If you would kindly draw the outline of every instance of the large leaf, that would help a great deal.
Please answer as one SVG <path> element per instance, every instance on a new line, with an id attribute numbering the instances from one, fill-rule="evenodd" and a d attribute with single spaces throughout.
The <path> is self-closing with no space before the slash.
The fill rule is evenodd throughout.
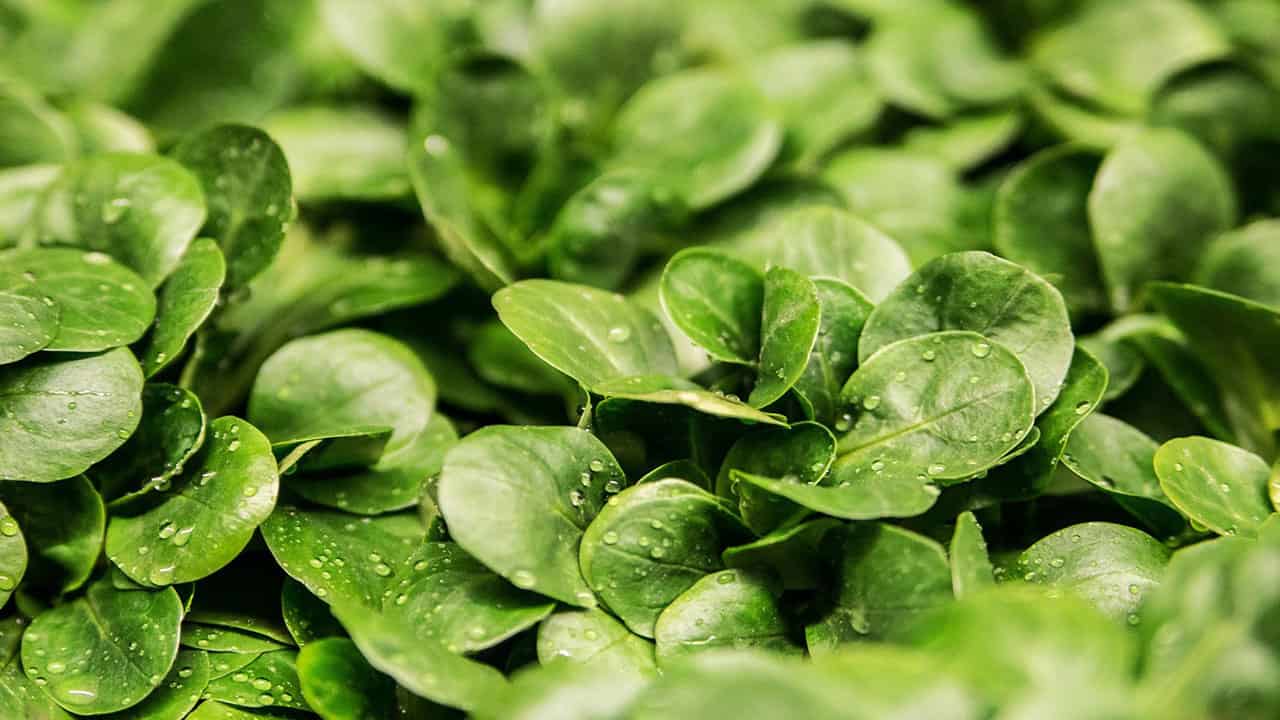
<path id="1" fill-rule="evenodd" d="M 360 653 L 356 645 L 347 639 L 334 637 L 310 643 L 297 656 L 297 670 L 302 692 L 308 705 L 322 717 L 334 720 L 361 720 L 393 716 L 394 712 L 394 681 L 375 670 Z"/>
<path id="2" fill-rule="evenodd" d="M 1013 352 L 1025 367 L 1034 384 L 1037 415 L 1056 399 L 1070 364 L 1074 341 L 1065 306 L 1060 293 L 1043 279 L 1017 265 L 983 252 L 947 254 L 921 268 L 875 308 L 868 318 L 859 342 L 859 358 L 862 363 L 878 350 L 895 341 L 943 330 L 965 330 L 980 333 Z"/>
<path id="3" fill-rule="evenodd" d="M 549 364 L 593 390 L 609 381 L 635 376 L 677 374 L 676 357 L 669 337 L 659 321 L 649 312 L 618 295 L 592 288 L 545 280 L 526 280 L 505 288 L 493 296 L 493 303 L 503 323 L 535 353 Z"/>
<path id="4" fill-rule="evenodd" d="M 22 590 L 29 592 L 60 594 L 79 588 L 90 576 L 100 556 L 105 528 L 105 511 L 102 500 L 86 477 L 81 476 L 53 483 L 22 483 L 0 482 L 0 502 L 4 503 L 27 543 L 28 560 Z M 0 521 L 0 535 L 6 526 Z"/>
<path id="5" fill-rule="evenodd" d="M 150 492 L 119 507 L 107 530 L 106 551 L 111 560 L 135 581 L 152 586 L 189 582 L 208 576 L 230 562 L 246 547 L 254 532 L 273 510 L 278 490 L 276 466 L 267 437 L 247 422 L 226 416 L 210 423 L 208 440 L 191 460 L 185 472 L 173 480 L 171 490 Z"/>
<path id="6" fill-rule="evenodd" d="M 438 489 L 438 501 L 452 537 L 467 552 L 517 586 L 581 607 L 593 607 L 596 601 L 578 566 L 578 546 L 588 525 L 604 507 L 608 496 L 621 490 L 626 478 L 608 450 L 592 435 L 575 428 L 491 426 L 471 434 L 447 454 Z M 493 533 L 494 522 L 507 529 L 502 535 Z"/>
<path id="7" fill-rule="evenodd" d="M 1236 201 L 1230 179 L 1218 161 L 1194 140 L 1174 129 L 1154 129 L 1138 132 L 1122 141 L 1107 155 L 1099 169 L 1088 199 L 1088 212 L 1102 273 L 1113 308 L 1119 312 L 1129 311 L 1138 301 L 1137 293 L 1146 281 L 1187 279 L 1211 238 L 1235 224 Z"/>
<path id="8" fill-rule="evenodd" d="M 156 297 L 147 283 L 135 273 L 102 253 L 66 248 L 39 248 L 13 251 L 0 255 L 1 262 L 31 278 L 39 292 L 53 300 L 59 313 L 59 325 L 55 338 L 44 347 L 49 350 L 93 352 L 129 344 L 140 338 L 151 324 L 156 314 Z"/>
<path id="9" fill-rule="evenodd" d="M 37 286 L 35 276 L 22 274 L 15 269 L 7 268 L 0 272 L 0 364 L 12 363 L 40 350 L 50 344 L 58 333 L 61 311 L 57 303 Z M 0 258 L 13 257 L 7 253 Z"/>
<path id="10" fill-rule="evenodd" d="M 137 273 L 152 287 L 158 286 L 178 264 L 184 252 L 206 219 L 204 201 L 198 180 L 175 161 L 150 155 L 117 153 L 93 156 L 69 165 L 49 189 L 32 220 L 31 237 L 41 245 L 67 245 L 108 254 Z"/>
<path id="11" fill-rule="evenodd" d="M 221 125 L 187 139 L 174 150 L 174 157 L 197 176 L 202 186 L 208 211 L 203 233 L 217 240 L 226 261 L 226 282 L 229 287 L 240 287 L 270 264 L 283 240 L 287 223 L 292 214 L 292 183 L 284 154 L 271 138 L 261 130 L 247 126 Z"/>
<path id="12" fill-rule="evenodd" d="M 99 714 L 118 711 L 136 704 L 160 684 L 178 654 L 178 630 L 182 609 L 177 593 L 172 588 L 156 591 L 114 589 L 108 581 L 93 584 L 84 596 L 38 615 L 22 638 L 23 669 L 61 706 L 79 714 Z"/>
<path id="13" fill-rule="evenodd" d="M 833 469 L 834 484 L 856 495 L 860 484 L 889 485 L 968 479 L 993 465 L 1031 430 L 1034 413 L 1033 390 L 1028 373 L 1013 352 L 975 332 L 949 331 L 913 337 L 893 343 L 870 356 L 849 380 L 841 394 L 848 410 L 837 422 L 839 456 Z"/>
<path id="14" fill-rule="evenodd" d="M 119 348 L 99 354 L 63 356 L 48 354 L 17 364 L 0 366 L 0 479 L 49 482 L 75 476 L 109 455 L 129 438 L 141 419 L 143 377 L 137 362 L 127 349 Z"/>
<path id="15" fill-rule="evenodd" d="M 1189 518 L 1219 534 L 1254 537 L 1274 509 L 1268 495 L 1270 469 L 1261 458 L 1236 446 L 1202 437 L 1172 439 L 1155 452 L 1154 467 L 1165 495 Z"/>

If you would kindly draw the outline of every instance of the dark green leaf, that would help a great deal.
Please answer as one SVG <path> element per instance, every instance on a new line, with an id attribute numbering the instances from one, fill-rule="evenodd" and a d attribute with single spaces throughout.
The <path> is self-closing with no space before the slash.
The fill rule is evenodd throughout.
<path id="1" fill-rule="evenodd" d="M 152 377 L 183 353 L 188 341 L 210 316 L 218 300 L 226 272 L 225 260 L 215 240 L 200 237 L 192 243 L 173 272 L 159 290 L 155 325 L 141 355 L 141 360 L 146 377 Z"/>

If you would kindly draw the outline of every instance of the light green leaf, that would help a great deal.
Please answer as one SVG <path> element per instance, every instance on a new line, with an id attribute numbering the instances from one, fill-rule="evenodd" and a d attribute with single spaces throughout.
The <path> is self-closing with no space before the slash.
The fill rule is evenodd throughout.
<path id="1" fill-rule="evenodd" d="M 38 615 L 22 638 L 23 669 L 62 707 L 79 714 L 101 714 L 122 710 L 138 703 L 161 683 L 178 654 L 178 630 L 182 608 L 177 594 L 172 588 L 156 591 L 114 589 L 109 583 L 99 582 L 91 585 L 84 596 Z"/>
<path id="2" fill-rule="evenodd" d="M 174 270 L 205 219 L 204 199 L 197 179 L 175 161 L 145 154 L 109 153 L 95 156 L 70 164 L 50 187 L 31 221 L 30 239 L 41 245 L 65 245 L 107 254 L 134 271 L 154 289 Z"/>
<path id="3" fill-rule="evenodd" d="M 1046 536 L 1019 555 L 1015 571 L 1024 581 L 1042 584 L 1072 592 L 1112 618 L 1134 624 L 1140 620 L 1137 612 L 1145 595 L 1157 587 L 1171 554 L 1168 547 L 1140 530 L 1111 523 L 1091 522 L 1070 526 Z"/>
<path id="4" fill-rule="evenodd" d="M 297 106 L 272 114 L 263 121 L 262 127 L 278 144 L 288 163 L 294 196 L 303 204 L 345 200 L 362 201 L 383 201 L 408 197 L 411 191 L 405 157 L 408 147 L 404 123 L 379 111 L 357 105 L 321 106 Z M 278 223 L 288 218 L 289 207 L 279 207 Z"/>
<path id="5" fill-rule="evenodd" d="M 1219 162 L 1196 142 L 1179 131 L 1170 129 L 1148 129 L 1129 136 L 1108 153 L 1097 173 L 1088 201 L 1088 212 L 1100 265 L 1114 311 L 1129 312 L 1138 302 L 1137 294 L 1144 283 L 1155 280 L 1180 280 L 1190 276 L 1199 257 L 1214 236 L 1235 224 L 1236 200 L 1229 176 Z"/>
<path id="6" fill-rule="evenodd" d="M 0 364 L 13 363 L 48 346 L 59 332 L 61 311 L 57 303 L 35 284 L 34 275 L 28 276 L 15 269 L 6 268 L 0 272 Z M 13 254 L 0 254 L 0 258 L 10 260 Z"/>
<path id="7" fill-rule="evenodd" d="M 104 254 L 68 248 L 39 248 L 0 253 L 0 261 L 34 282 L 38 292 L 52 299 L 60 313 L 58 330 L 53 340 L 44 347 L 48 350 L 93 352 L 129 344 L 140 338 L 151 324 L 156 312 L 156 299 L 152 290 L 140 276 Z M 54 305 L 43 309 L 52 310 Z"/>
<path id="8" fill-rule="evenodd" d="M 135 359 L 127 349 L 119 348 L 98 354 L 65 356 L 43 355 L 18 364 L 0 366 L 0 479 L 49 482 L 75 476 L 109 455 L 129 438 L 141 419 L 143 377 Z"/>
<path id="9" fill-rule="evenodd" d="M 1170 501 L 1192 520 L 1222 535 L 1256 536 L 1262 524 L 1274 512 L 1268 493 L 1270 469 L 1261 458 L 1236 446 L 1202 437 L 1172 439 L 1155 452 L 1154 466 L 1162 488 Z"/>
<path id="10" fill-rule="evenodd" d="M 677 371 L 675 354 L 669 336 L 655 316 L 619 295 L 587 287 L 546 280 L 526 280 L 496 292 L 492 300 L 502 322 L 536 354 L 549 364 L 593 391 L 608 381 L 643 375 L 675 375 Z"/>
<path id="11" fill-rule="evenodd" d="M 654 643 L 632 633 L 621 623 L 600 609 L 566 610 L 552 614 L 539 625 L 537 637 L 537 655 L 541 665 L 574 664 L 606 669 L 616 678 L 633 678 L 648 679 L 657 675 Z"/>
<path id="12" fill-rule="evenodd" d="M 394 716 L 395 683 L 388 677 L 375 670 L 364 658 L 355 644 L 344 638 L 332 637 L 309 643 L 297 656 L 297 670 L 302 692 L 307 704 L 325 720 L 371 720 Z"/>
<path id="13" fill-rule="evenodd" d="M 530 590 L 572 605 L 594 607 L 595 599 L 578 566 L 578 544 L 588 526 L 604 506 L 607 496 L 618 492 L 626 484 L 624 474 L 606 447 L 593 436 L 577 428 L 489 426 L 468 436 L 447 454 L 438 489 L 438 501 L 452 538 L 472 556 L 522 589 Z M 493 532 L 495 522 L 506 529 L 500 535 Z"/>
<path id="14" fill-rule="evenodd" d="M 994 571 L 988 552 L 987 544 L 983 536 L 982 529 L 972 512 L 965 512 L 958 515 L 949 548 L 949 557 L 953 592 L 957 599 L 994 584 Z"/>

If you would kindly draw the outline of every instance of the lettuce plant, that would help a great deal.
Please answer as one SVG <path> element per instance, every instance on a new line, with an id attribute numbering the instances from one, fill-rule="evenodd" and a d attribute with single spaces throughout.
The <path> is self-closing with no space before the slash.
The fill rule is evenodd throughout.
<path id="1" fill-rule="evenodd" d="M 1280 712 L 1280 155 L 1280 11 L 1272 0 L 1038 2 L 935 0 L 706 0 L 179 0 L 0 3 L 0 719 L 297 720 L 812 718 L 1262 720 Z"/>

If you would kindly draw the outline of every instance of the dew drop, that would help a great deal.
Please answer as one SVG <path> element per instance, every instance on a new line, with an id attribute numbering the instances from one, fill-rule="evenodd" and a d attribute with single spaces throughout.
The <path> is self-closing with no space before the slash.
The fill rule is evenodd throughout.
<path id="1" fill-rule="evenodd" d="M 980 358 L 984 358 L 990 355 L 991 347 L 987 342 L 976 342 L 971 347 L 971 351 L 974 356 Z"/>
<path id="2" fill-rule="evenodd" d="M 618 343 L 626 342 L 631 336 L 630 330 L 624 326 L 614 326 L 608 330 L 608 339 L 613 342 Z"/>

